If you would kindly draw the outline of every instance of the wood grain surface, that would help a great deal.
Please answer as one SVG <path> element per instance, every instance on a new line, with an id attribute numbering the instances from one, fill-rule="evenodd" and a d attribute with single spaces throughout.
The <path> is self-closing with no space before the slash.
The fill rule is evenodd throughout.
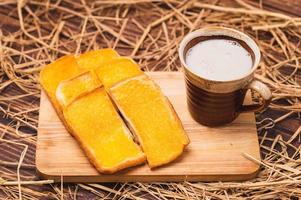
<path id="1" fill-rule="evenodd" d="M 191 141 L 182 156 L 170 164 L 156 169 L 150 170 L 146 164 L 136 167 L 127 169 L 112 175 L 105 175 L 99 174 L 89 162 L 77 143 L 74 138 L 70 136 L 57 116 L 45 93 L 42 92 L 41 97 L 36 158 L 36 166 L 38 171 L 43 177 L 59 181 L 63 175 L 65 182 L 128 182 L 139 181 L 143 182 L 158 181 L 197 181 L 206 180 L 210 181 L 225 180 L 245 180 L 256 176 L 259 166 L 246 158 L 243 154 L 248 154 L 256 159 L 260 159 L 259 147 L 255 121 L 254 113 L 248 113 L 242 114 L 232 123 L 228 125 L 215 128 L 211 128 L 200 125 L 193 120 L 187 110 L 185 95 L 185 87 L 182 73 L 178 72 L 153 72 L 148 74 L 159 84 L 162 89 L 164 94 L 169 98 L 178 114 Z M 248 98 L 250 102 L 250 94 Z"/>

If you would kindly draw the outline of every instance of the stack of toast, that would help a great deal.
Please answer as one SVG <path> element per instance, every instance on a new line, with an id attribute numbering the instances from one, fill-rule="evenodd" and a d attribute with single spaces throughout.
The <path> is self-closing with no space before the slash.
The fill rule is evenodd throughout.
<path id="1" fill-rule="evenodd" d="M 44 67 L 40 74 L 40 82 L 42 86 L 67 130 L 78 142 L 91 162 L 100 173 L 113 173 L 126 168 L 147 162 L 150 168 L 157 167 L 169 163 L 181 155 L 189 140 L 177 115 L 169 101 L 162 93 L 160 89 L 139 67 L 132 59 L 119 56 L 117 52 L 112 49 L 103 49 L 88 52 L 78 56 L 68 55 L 63 57 Z"/>

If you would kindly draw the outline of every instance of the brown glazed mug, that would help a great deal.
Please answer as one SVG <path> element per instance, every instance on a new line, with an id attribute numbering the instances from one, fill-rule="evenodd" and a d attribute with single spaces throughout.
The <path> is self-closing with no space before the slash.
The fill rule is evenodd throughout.
<path id="1" fill-rule="evenodd" d="M 217 126 L 232 122 L 241 112 L 250 112 L 259 111 L 265 108 L 270 102 L 272 96 L 270 90 L 265 84 L 254 78 L 254 73 L 257 68 L 260 61 L 260 51 L 255 41 L 245 34 L 234 29 L 222 27 L 206 27 L 190 33 L 184 37 L 180 44 L 179 51 L 179 55 L 181 62 L 184 67 L 184 71 L 186 86 L 186 91 L 188 108 L 191 115 L 196 121 L 204 125 L 211 126 Z M 185 59 L 187 51 L 192 47 L 201 41 L 207 40 L 209 38 L 230 38 L 238 42 L 250 53 L 253 61 L 253 65 L 248 74 L 240 78 L 228 81 L 223 81 L 211 80 L 194 73 L 186 64 Z M 250 89 L 259 93 L 263 100 L 261 103 L 248 105 L 242 105 L 246 94 L 246 92 Z"/>

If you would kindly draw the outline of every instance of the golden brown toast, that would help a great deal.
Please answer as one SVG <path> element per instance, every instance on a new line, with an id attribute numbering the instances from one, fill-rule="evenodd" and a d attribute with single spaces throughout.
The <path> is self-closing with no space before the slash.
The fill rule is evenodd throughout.
<path id="1" fill-rule="evenodd" d="M 78 66 L 75 57 L 72 55 L 68 55 L 60 58 L 52 63 L 47 65 L 41 70 L 39 79 L 42 86 L 50 100 L 60 118 L 63 120 L 62 113 L 62 109 L 59 103 L 56 98 L 56 90 L 58 86 L 61 81 L 69 79 L 81 73 L 81 71 Z"/>
<path id="2" fill-rule="evenodd" d="M 78 64 L 81 69 L 90 70 L 94 70 L 99 67 L 100 67 L 106 63 L 111 61 L 113 59 L 119 57 L 119 55 L 115 50 L 108 48 L 106 49 L 94 50 L 84 53 L 80 55 L 76 58 Z"/>
<path id="3" fill-rule="evenodd" d="M 72 134 L 80 144 L 91 162 L 99 172 L 106 173 L 112 173 L 128 167 L 138 165 L 145 162 L 145 156 L 138 145 L 133 140 L 129 131 L 118 114 L 113 105 L 104 88 L 103 87 L 99 87 L 84 95 L 80 96 L 70 103 L 63 111 L 64 117 L 68 126 L 71 130 Z"/>
<path id="4" fill-rule="evenodd" d="M 56 91 L 58 86 L 60 82 L 71 78 L 76 76 L 84 72 L 94 70 L 99 67 L 115 58 L 119 57 L 118 53 L 112 49 L 102 49 L 100 50 L 93 50 L 76 57 L 72 55 L 63 56 L 52 63 L 48 64 L 41 70 L 39 79 L 41 84 L 43 88 L 46 92 L 55 109 L 61 120 L 63 120 L 62 113 L 62 109 L 57 101 L 56 96 Z"/>
<path id="5" fill-rule="evenodd" d="M 96 69 L 96 73 L 100 80 L 103 85 L 107 88 L 111 87 L 113 84 L 118 83 L 118 82 L 128 78 L 143 74 L 139 67 L 132 59 L 125 57 L 121 57 L 113 59 L 109 62 Z"/>
<path id="6" fill-rule="evenodd" d="M 114 102 L 134 133 L 137 137 L 141 146 L 147 157 L 148 164 L 152 168 L 168 163 L 172 161 L 182 154 L 184 147 L 189 143 L 189 139 L 185 132 L 179 119 L 168 99 L 163 95 L 159 87 L 147 76 L 145 74 L 127 79 L 118 83 L 109 89 L 109 93 Z"/>
<path id="7" fill-rule="evenodd" d="M 168 100 L 162 93 L 159 87 L 141 71 L 138 65 L 131 59 L 119 56 L 113 49 L 105 49 L 103 50 L 97 50 L 85 53 L 76 58 L 73 56 L 65 56 L 51 64 L 47 65 L 41 72 L 40 79 L 42 85 L 66 127 L 81 145 L 90 160 L 98 171 L 105 173 L 112 173 L 125 168 L 143 163 L 147 159 L 150 167 L 153 168 L 170 162 L 182 154 L 184 147 L 190 142 L 177 115 Z M 107 93 L 108 91 L 114 102 L 137 137 L 145 153 L 144 155 L 139 146 L 134 142 L 128 129 L 119 115 Z"/>
<path id="8" fill-rule="evenodd" d="M 143 163 L 146 159 L 144 154 L 139 147 L 133 140 L 129 131 L 118 114 L 104 89 L 93 71 L 97 67 L 111 60 L 115 56 L 119 56 L 114 50 L 98 50 L 90 52 L 84 54 L 77 59 L 73 56 L 65 56 L 50 64 L 44 67 L 40 74 L 40 81 L 43 87 L 63 122 L 68 130 L 77 140 L 83 148 L 89 159 L 100 172 L 107 173 L 112 173 L 125 168 Z"/>
<path id="9" fill-rule="evenodd" d="M 87 71 L 77 76 L 67 80 L 61 81 L 57 88 L 56 93 L 56 98 L 62 107 L 65 107 L 73 101 L 78 97 L 85 94 L 90 92 L 99 87 L 102 85 L 99 80 L 95 73 L 92 71 Z"/>

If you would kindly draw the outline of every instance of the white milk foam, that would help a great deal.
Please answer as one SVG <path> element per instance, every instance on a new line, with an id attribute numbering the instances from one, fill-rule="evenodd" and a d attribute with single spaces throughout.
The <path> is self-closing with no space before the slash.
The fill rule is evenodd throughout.
<path id="1" fill-rule="evenodd" d="M 236 79 L 241 78 L 249 73 L 252 67 L 253 62 L 250 53 L 236 41 L 224 39 L 208 39 L 200 42 L 188 50 L 186 56 L 186 65 L 195 73 L 205 78 L 212 80 L 223 81 L 227 81 Z"/>

